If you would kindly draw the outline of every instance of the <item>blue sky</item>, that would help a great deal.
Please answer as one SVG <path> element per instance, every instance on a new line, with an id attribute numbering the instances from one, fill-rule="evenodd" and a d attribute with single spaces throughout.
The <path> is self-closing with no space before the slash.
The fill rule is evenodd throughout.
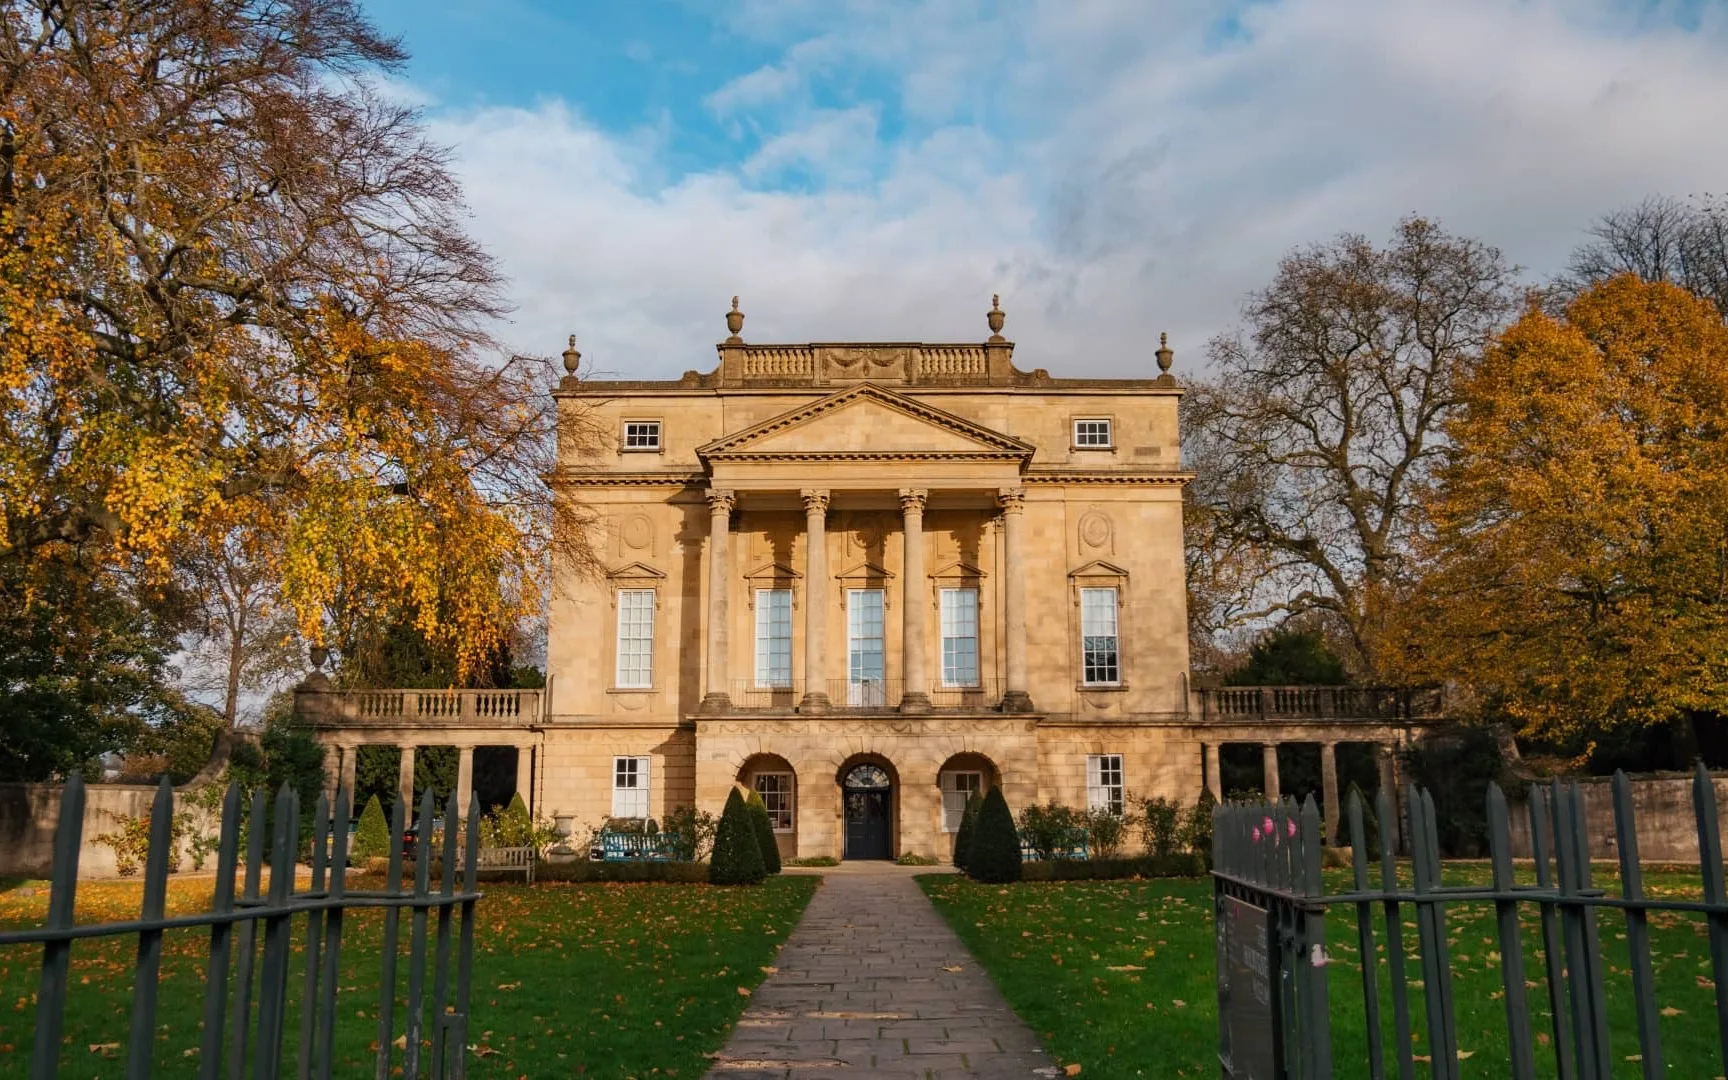
<path id="1" fill-rule="evenodd" d="M 1135 0 L 774 0 L 614 2 L 371 0 L 366 8 L 385 31 L 402 35 L 414 59 L 392 86 L 425 106 L 433 138 L 452 146 L 479 236 L 501 259 L 518 310 L 500 334 L 515 350 L 554 354 L 571 331 L 596 370 L 647 377 L 712 366 L 730 295 L 742 295 L 748 340 L 982 339 L 990 294 L 1001 292 L 1020 366 L 1077 374 L 1125 374 L 1148 369 L 1158 330 L 1169 329 L 1180 367 L 1202 365 L 1206 339 L 1232 329 L 1243 294 L 1267 282 L 1283 252 L 1349 230 L 1384 239 L 1402 213 L 1419 212 L 1501 247 L 1535 279 L 1555 272 L 1594 216 L 1646 195 L 1728 190 L 1728 5 L 1721 0 L 1627 4 L 1618 0 L 1279 0 L 1220 4 Z"/>

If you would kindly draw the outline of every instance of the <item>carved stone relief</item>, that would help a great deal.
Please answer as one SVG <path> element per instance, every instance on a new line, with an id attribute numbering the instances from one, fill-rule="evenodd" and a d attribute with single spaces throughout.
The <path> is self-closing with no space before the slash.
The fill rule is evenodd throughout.
<path id="1" fill-rule="evenodd" d="M 1094 508 L 1082 516 L 1079 522 L 1078 531 L 1081 548 L 1083 552 L 1113 553 L 1113 523 L 1108 515 Z"/>

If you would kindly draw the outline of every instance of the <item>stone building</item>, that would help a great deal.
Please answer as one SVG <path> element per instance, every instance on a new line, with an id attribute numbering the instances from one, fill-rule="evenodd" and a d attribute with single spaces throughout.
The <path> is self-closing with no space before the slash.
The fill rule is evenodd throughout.
<path id="1" fill-rule="evenodd" d="M 991 335 L 980 343 L 747 344 L 735 298 L 715 370 L 660 382 L 579 379 L 573 339 L 557 403 L 603 433 L 598 453 L 564 452 L 553 485 L 595 512 L 603 578 L 556 573 L 548 629 L 548 687 L 542 694 L 370 692 L 323 706 L 319 726 L 340 772 L 351 776 L 356 744 L 404 743 L 403 786 L 410 785 L 414 743 L 461 745 L 463 796 L 475 745 L 518 746 L 520 785 L 538 812 L 596 825 L 607 817 L 660 817 L 682 805 L 718 811 L 733 783 L 761 791 L 787 856 L 947 855 L 967 795 L 1000 784 L 1012 807 L 1053 800 L 1080 807 L 1120 807 L 1130 793 L 1191 802 L 1218 778 L 1218 744 L 1314 737 L 1325 745 L 1328 820 L 1337 820 L 1333 746 L 1340 738 L 1392 743 L 1403 736 L 1383 721 L 1352 722 L 1308 699 L 1202 698 L 1188 684 L 1178 404 L 1183 393 L 1162 340 L 1143 379 L 1068 378 L 1016 367 L 996 302 L 986 316 Z M 1324 722 L 1295 731 L 1291 712 Z"/>

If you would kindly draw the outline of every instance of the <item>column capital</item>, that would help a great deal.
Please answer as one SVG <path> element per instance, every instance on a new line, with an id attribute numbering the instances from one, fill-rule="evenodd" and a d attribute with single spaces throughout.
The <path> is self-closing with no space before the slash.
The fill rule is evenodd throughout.
<path id="1" fill-rule="evenodd" d="M 925 509 L 928 493 L 925 489 L 900 489 L 898 494 L 902 510 L 906 512 L 915 512 L 922 513 Z"/>
<path id="2" fill-rule="evenodd" d="M 709 504 L 711 513 L 729 513 L 734 509 L 736 501 L 735 492 L 731 490 L 711 488 L 706 491 L 705 496 Z"/>
<path id="3" fill-rule="evenodd" d="M 1005 514 L 1020 514 L 1024 507 L 1024 488 L 1004 488 L 999 490 L 996 500 L 998 505 Z"/>
<path id="4" fill-rule="evenodd" d="M 822 489 L 802 489 L 800 494 L 807 514 L 825 514 L 829 506 L 830 494 L 828 490 Z"/>

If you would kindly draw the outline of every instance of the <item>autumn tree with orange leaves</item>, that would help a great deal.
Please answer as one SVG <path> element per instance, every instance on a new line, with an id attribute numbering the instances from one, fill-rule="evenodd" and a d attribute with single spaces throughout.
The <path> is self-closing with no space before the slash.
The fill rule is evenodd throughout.
<path id="1" fill-rule="evenodd" d="M 1516 720 L 1527 734 L 1558 742 L 1728 710 L 1728 328 L 1713 305 L 1675 286 L 1623 275 L 1583 291 L 1557 319 L 1534 306 L 1505 332 L 1458 388 L 1462 409 L 1447 426 L 1452 452 L 1426 503 L 1436 529 L 1426 572 L 1398 621 L 1412 678 L 1458 678 L 1482 694 L 1484 708 Z"/>
<path id="2" fill-rule="evenodd" d="M 560 545 L 579 566 L 588 561 L 576 506 L 554 505 L 542 482 L 555 454 L 549 364 L 496 360 L 484 327 L 503 310 L 495 264 L 462 229 L 460 192 L 441 149 L 426 141 L 415 113 L 375 89 L 405 55 L 345 0 L 15 0 L 0 6 L 0 562 L 9 606 L 36 603 L 40 576 L 72 553 L 95 570 L 170 580 L 179 551 L 216 548 L 236 521 L 273 530 L 274 542 L 258 546 L 306 638 L 344 654 L 373 627 L 405 619 L 465 671 L 537 604 L 549 550 Z"/>

